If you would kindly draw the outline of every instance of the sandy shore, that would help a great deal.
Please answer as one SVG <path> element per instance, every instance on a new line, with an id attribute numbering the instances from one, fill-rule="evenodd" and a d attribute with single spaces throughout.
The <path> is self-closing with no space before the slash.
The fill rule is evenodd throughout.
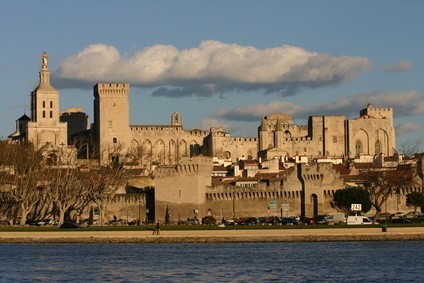
<path id="1" fill-rule="evenodd" d="M 424 227 L 401 227 L 397 228 L 389 227 L 387 232 L 382 232 L 382 228 L 348 228 L 326 229 L 293 229 L 251 230 L 212 230 L 178 231 L 161 231 L 160 235 L 152 235 L 152 231 L 65 231 L 43 232 L 2 232 L 0 229 L 0 243 L 207 243 L 230 242 L 306 242 L 329 241 L 383 241 L 424 240 Z"/>

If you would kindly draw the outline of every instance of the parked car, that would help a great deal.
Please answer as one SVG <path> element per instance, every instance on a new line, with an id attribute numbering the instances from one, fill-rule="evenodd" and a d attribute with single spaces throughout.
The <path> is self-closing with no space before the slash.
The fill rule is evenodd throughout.
<path id="1" fill-rule="evenodd" d="M 60 229 L 80 229 L 83 227 L 79 224 L 74 222 L 67 222 L 63 223 L 60 227 Z"/>
<path id="2" fill-rule="evenodd" d="M 301 221 L 301 217 L 299 216 L 289 216 L 289 218 L 293 218 L 297 221 L 300 222 Z"/>
<path id="3" fill-rule="evenodd" d="M 251 225 L 258 224 L 258 219 L 255 217 L 246 217 L 245 220 L 247 221 L 245 221 L 247 225 Z"/>
<path id="4" fill-rule="evenodd" d="M 53 225 L 57 225 L 53 219 L 42 219 L 44 220 L 39 220 L 36 224 L 36 226 L 40 226 Z"/>
<path id="5" fill-rule="evenodd" d="M 315 217 L 315 223 L 318 224 L 324 225 L 328 224 L 327 218 L 331 215 L 317 215 L 319 216 Z"/>
<path id="6" fill-rule="evenodd" d="M 36 226 L 38 221 L 37 221 L 33 219 L 27 219 L 25 223 L 27 225 L 32 226 Z"/>
<path id="7" fill-rule="evenodd" d="M 269 216 L 271 217 L 266 217 L 260 218 L 260 223 L 263 225 L 274 225 L 280 222 L 279 218 L 276 216 Z"/>
<path id="8" fill-rule="evenodd" d="M 184 223 L 184 224 L 189 225 L 197 225 L 199 224 L 199 220 L 196 218 L 187 218 L 187 219 Z"/>
<path id="9" fill-rule="evenodd" d="M 283 225 L 297 225 L 298 223 L 298 222 L 295 218 L 289 217 L 285 217 L 280 219 L 280 223 Z"/>
<path id="10" fill-rule="evenodd" d="M 406 219 L 407 218 L 413 218 L 420 217 L 421 215 L 421 213 L 417 211 L 416 212 L 412 211 L 411 211 L 405 214 Z"/>
<path id="11" fill-rule="evenodd" d="M 113 220 L 109 221 L 109 225 L 115 226 L 119 226 L 128 225 L 128 222 L 126 220 L 122 219 L 117 219 L 119 220 Z"/>
<path id="12" fill-rule="evenodd" d="M 350 225 L 355 225 L 368 224 L 372 224 L 372 219 L 368 217 L 364 216 L 348 216 L 347 220 L 347 224 Z M 377 222 L 375 222 L 375 224 L 380 224 Z"/>
<path id="13" fill-rule="evenodd" d="M 202 218 L 202 224 L 209 225 L 215 225 L 216 223 L 216 219 L 212 216 L 206 216 Z"/>
<path id="14" fill-rule="evenodd" d="M 411 221 L 405 218 L 397 218 L 399 219 L 394 219 L 393 218 L 392 223 L 397 224 L 405 224 L 412 223 Z"/>
<path id="15" fill-rule="evenodd" d="M 226 220 L 225 220 L 224 224 L 229 225 L 235 225 L 235 223 L 234 219 L 228 219 Z"/>
<path id="16" fill-rule="evenodd" d="M 325 218 L 328 224 L 341 224 L 346 223 L 346 218 L 345 214 L 344 214 L 340 213 L 342 214 L 337 214 L 331 215 Z"/>
<path id="17" fill-rule="evenodd" d="M 394 218 L 402 218 L 407 214 L 404 212 L 398 212 L 394 214 L 393 217 Z"/>
<path id="18" fill-rule="evenodd" d="M 311 225 L 315 224 L 315 219 L 311 218 L 303 218 L 302 221 L 303 224 L 307 225 Z"/>
<path id="19" fill-rule="evenodd" d="M 382 219 L 388 219 L 392 217 L 392 214 L 388 212 L 382 212 L 381 214 L 380 212 L 379 218 Z"/>
<path id="20" fill-rule="evenodd" d="M 243 217 L 239 217 L 241 218 L 235 218 L 234 221 L 234 225 L 242 225 L 246 224 L 246 219 Z"/>

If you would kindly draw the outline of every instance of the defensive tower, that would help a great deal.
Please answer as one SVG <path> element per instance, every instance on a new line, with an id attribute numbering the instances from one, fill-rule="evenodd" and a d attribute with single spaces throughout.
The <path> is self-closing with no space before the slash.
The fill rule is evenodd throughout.
<path id="1" fill-rule="evenodd" d="M 128 145 L 130 135 L 129 118 L 129 83 L 99 83 L 94 86 L 94 137 L 101 164 L 107 164 L 111 161 L 119 162 L 119 157 Z"/>

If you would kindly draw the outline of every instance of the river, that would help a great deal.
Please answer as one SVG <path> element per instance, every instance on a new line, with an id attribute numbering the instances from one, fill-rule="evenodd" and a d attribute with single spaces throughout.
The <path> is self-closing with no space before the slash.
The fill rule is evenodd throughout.
<path id="1" fill-rule="evenodd" d="M 314 242 L 292 243 L 231 243 L 209 244 L 0 244 L 0 282 L 65 282 L 106 282 L 271 282 L 421 282 L 424 276 L 422 272 L 424 248 L 424 241 L 408 241 L 406 242 Z"/>

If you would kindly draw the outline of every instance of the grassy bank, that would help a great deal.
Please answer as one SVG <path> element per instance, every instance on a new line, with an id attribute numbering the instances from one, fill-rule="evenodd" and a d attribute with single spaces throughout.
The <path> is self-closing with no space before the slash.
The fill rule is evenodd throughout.
<path id="1" fill-rule="evenodd" d="M 219 230 L 267 230 L 290 229 L 337 229 L 346 228 L 350 229 L 367 228 L 379 228 L 386 224 L 389 230 L 392 227 L 424 227 L 424 223 L 419 222 L 407 224 L 398 224 L 384 223 L 373 225 L 228 225 L 224 227 L 220 227 L 216 225 L 161 225 L 161 231 L 176 231 Z M 62 232 L 71 231 L 153 231 L 156 227 L 153 225 L 143 225 L 139 226 L 96 226 L 84 227 L 81 229 L 59 229 L 59 227 L 53 226 L 38 227 L 34 226 L 28 226 L 24 227 L 16 226 L 11 227 L 9 226 L 4 226 L 0 227 L 0 232 L 49 232 L 58 231 Z"/>

